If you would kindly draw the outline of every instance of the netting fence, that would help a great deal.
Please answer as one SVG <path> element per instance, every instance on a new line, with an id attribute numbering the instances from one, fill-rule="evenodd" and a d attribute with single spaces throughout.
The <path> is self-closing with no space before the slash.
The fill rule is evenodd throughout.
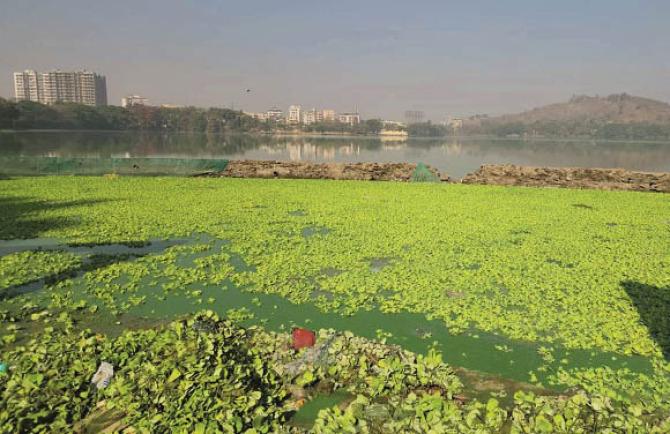
<path id="1" fill-rule="evenodd" d="M 439 176 L 435 173 L 425 164 L 420 162 L 416 166 L 416 167 L 411 176 L 410 180 L 413 182 L 440 182 Z"/>
<path id="2" fill-rule="evenodd" d="M 228 160 L 222 159 L 202 159 L 155 157 L 135 157 L 131 158 L 115 157 L 107 158 L 85 157 L 0 156 L 0 174 L 21 176 L 38 175 L 101 175 L 113 173 L 123 175 L 163 175 L 186 176 L 211 172 L 222 172 L 228 164 Z"/>

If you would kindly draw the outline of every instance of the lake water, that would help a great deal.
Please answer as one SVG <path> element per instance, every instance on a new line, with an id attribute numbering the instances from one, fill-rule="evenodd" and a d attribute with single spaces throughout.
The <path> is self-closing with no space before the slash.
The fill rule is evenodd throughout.
<path id="1" fill-rule="evenodd" d="M 198 158 L 251 159 L 322 162 L 424 162 L 453 177 L 459 178 L 485 164 L 504 163 L 539 166 L 559 166 L 621 168 L 636 170 L 670 172 L 670 143 L 611 141 L 539 140 L 534 141 L 478 138 L 449 138 L 437 139 L 415 138 L 399 141 L 368 137 L 319 137 L 297 136 L 273 137 L 266 136 L 173 134 L 122 132 L 6 132 L 0 133 L 0 157 L 23 156 L 90 157 L 165 157 Z M 0 161 L 0 174 L 5 169 Z"/>

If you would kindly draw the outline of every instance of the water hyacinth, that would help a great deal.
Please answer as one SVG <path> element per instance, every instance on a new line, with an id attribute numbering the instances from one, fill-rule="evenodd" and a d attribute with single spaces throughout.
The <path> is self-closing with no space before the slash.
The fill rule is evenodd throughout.
<path id="1" fill-rule="evenodd" d="M 669 407 L 670 234 L 667 222 L 670 204 L 665 196 L 639 193 L 470 186 L 292 180 L 44 177 L 3 180 L 0 193 L 0 247 L 0 311 L 3 354 L 7 354 L 8 376 L 0 376 L 3 396 L 11 390 L 16 396 L 3 403 L 3 421 L 40 432 L 49 424 L 64 430 L 91 415 L 102 400 L 110 411 L 121 409 L 127 424 L 139 427 L 155 424 L 178 430 L 193 426 L 206 431 L 283 430 L 295 406 L 287 383 L 309 390 L 318 386 L 348 392 L 356 404 L 325 410 L 313 428 L 321 431 L 349 423 L 346 429 L 423 432 L 428 427 L 459 432 L 564 429 L 559 414 L 568 426 L 594 423 L 612 430 L 658 430 Z M 536 397 L 500 405 L 486 399 L 461 405 L 452 398 L 464 388 L 455 372 L 432 352 L 420 355 L 343 333 L 347 325 L 325 333 L 330 342 L 328 363 L 314 364 L 292 377 L 283 368 L 293 356 L 274 332 L 305 324 L 299 315 L 279 325 L 273 318 L 293 305 L 291 312 L 312 312 L 309 319 L 319 329 L 319 315 L 358 320 L 363 313 L 412 314 L 438 322 L 443 329 L 413 327 L 422 349 L 446 335 L 473 337 L 480 344 L 467 354 L 463 348 L 440 347 L 444 357 L 473 363 L 486 358 L 506 361 L 482 365 L 488 373 L 508 372 L 527 357 L 537 361 L 517 379 L 566 394 L 564 398 Z M 157 326 L 203 309 L 213 309 L 230 321 L 226 329 L 251 334 L 232 338 L 230 353 L 218 352 L 219 339 Z M 249 400 L 234 401 L 232 413 L 217 413 L 216 427 L 201 419 L 202 407 L 220 408 L 218 393 L 247 390 L 243 379 L 254 378 Z M 115 358 L 115 381 L 98 400 L 85 386 L 102 356 Z M 386 342 L 403 343 L 378 324 L 357 322 L 357 331 Z M 234 385 L 211 389 L 216 364 Z M 567 417 L 594 405 L 609 413 L 595 417 Z M 235 369 L 225 364 L 240 353 L 248 354 Z M 167 398 L 190 407 L 181 417 Z M 265 331 L 248 332 L 249 324 L 268 325 Z M 59 363 L 47 359 L 52 350 L 63 355 Z M 186 356 L 214 351 L 202 360 Z M 580 389 L 588 398 L 571 400 Z M 136 391 L 136 402 L 126 396 Z"/>

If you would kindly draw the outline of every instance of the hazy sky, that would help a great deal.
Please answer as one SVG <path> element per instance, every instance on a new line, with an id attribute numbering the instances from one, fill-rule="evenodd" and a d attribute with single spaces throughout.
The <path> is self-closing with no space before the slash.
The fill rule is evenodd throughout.
<path id="1" fill-rule="evenodd" d="M 12 71 L 27 69 L 90 69 L 107 75 L 109 102 L 116 105 L 124 94 L 135 93 L 149 97 L 152 103 L 191 104 L 201 106 L 231 106 L 260 112 L 275 104 L 285 109 L 291 103 L 346 111 L 357 107 L 365 117 L 401 118 L 406 109 L 424 110 L 428 116 L 438 121 L 446 116 L 519 111 L 548 103 L 566 100 L 573 94 L 606 94 L 624 92 L 670 101 L 670 0 L 555 0 L 365 1 L 141 0 L 0 0 L 0 96 L 13 96 Z"/>

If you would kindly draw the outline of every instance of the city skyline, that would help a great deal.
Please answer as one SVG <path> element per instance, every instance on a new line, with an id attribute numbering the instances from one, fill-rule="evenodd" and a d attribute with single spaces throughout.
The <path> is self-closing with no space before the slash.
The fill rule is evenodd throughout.
<path id="1" fill-rule="evenodd" d="M 3 4 L 0 77 L 0 96 L 12 98 L 11 73 L 27 69 L 84 69 L 103 72 L 108 78 L 109 101 L 116 104 L 125 95 L 141 94 L 157 105 L 164 104 L 229 107 L 256 112 L 301 101 L 304 107 L 330 107 L 342 113 L 358 106 L 365 117 L 402 119 L 404 111 L 424 111 L 427 119 L 439 120 L 450 114 L 464 116 L 480 113 L 497 114 L 517 112 L 570 98 L 574 94 L 604 95 L 624 92 L 670 102 L 670 58 L 666 55 L 670 50 L 670 3 L 659 1 L 626 2 L 605 0 L 552 2 L 515 1 L 511 2 L 476 1 L 470 4 L 428 1 L 421 4 L 389 4 L 373 1 L 362 4 L 347 1 L 324 5 L 301 2 L 257 5 L 210 1 L 187 4 L 171 0 L 131 2 L 122 0 L 113 5 L 72 0 L 65 4 L 31 0 L 8 0 Z"/>

